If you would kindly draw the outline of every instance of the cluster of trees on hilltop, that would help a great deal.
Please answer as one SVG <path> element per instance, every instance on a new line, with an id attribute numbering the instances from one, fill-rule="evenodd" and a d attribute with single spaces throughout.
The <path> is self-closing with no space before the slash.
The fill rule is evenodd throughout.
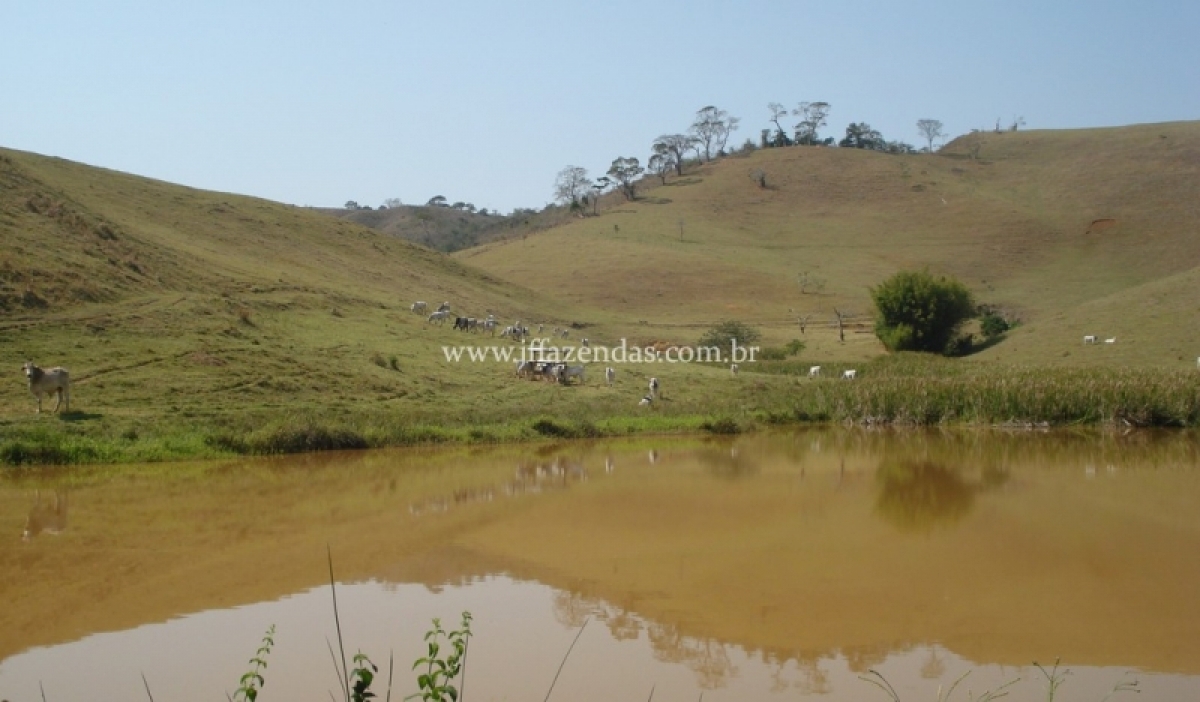
<path id="1" fill-rule="evenodd" d="M 697 111 L 693 122 L 686 132 L 660 135 L 651 145 L 651 154 L 644 168 L 637 157 L 622 156 L 614 159 L 606 174 L 593 180 L 584 167 L 567 166 L 555 177 L 554 200 L 576 214 L 596 213 L 599 197 L 616 189 L 629 200 L 635 199 L 639 180 L 645 174 L 656 176 L 665 184 L 670 173 L 681 176 L 686 163 L 705 163 L 727 155 L 730 137 L 739 127 L 740 119 L 715 106 L 706 106 Z M 921 149 L 902 141 L 890 141 L 866 122 L 849 123 L 844 138 L 836 140 L 831 136 L 822 137 L 819 131 L 826 126 L 831 104 L 821 101 L 801 102 L 791 111 L 778 102 L 769 103 L 770 121 L 775 128 L 763 128 L 758 146 L 748 138 L 740 150 L 745 152 L 760 148 L 799 146 L 833 146 L 865 149 L 888 153 L 904 153 L 933 152 L 935 140 L 945 136 L 942 123 L 934 119 L 922 119 L 917 122 L 918 133 L 926 140 L 927 146 Z M 789 114 L 799 118 L 789 131 L 782 122 Z"/>

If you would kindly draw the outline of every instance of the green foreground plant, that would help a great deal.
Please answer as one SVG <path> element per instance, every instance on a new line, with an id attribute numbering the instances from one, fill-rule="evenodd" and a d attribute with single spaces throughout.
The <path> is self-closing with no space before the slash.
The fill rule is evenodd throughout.
<path id="1" fill-rule="evenodd" d="M 246 702 L 254 702 L 265 683 L 265 679 L 262 673 L 267 667 L 266 659 L 274 644 L 275 625 L 271 624 L 268 628 L 256 653 L 249 661 L 252 667 L 249 671 L 242 675 L 239 686 L 233 695 L 231 699 Z"/>
<path id="2" fill-rule="evenodd" d="M 418 676 L 419 692 L 409 695 L 406 699 L 420 698 L 425 702 L 456 702 L 461 699 L 462 690 L 465 686 L 466 655 L 471 634 L 470 624 L 473 618 L 470 612 L 464 610 L 460 629 L 448 632 L 443 629 L 438 618 L 433 618 L 433 628 L 426 633 L 427 655 L 415 660 L 413 667 L 414 671 L 424 665 L 425 671 Z M 440 641 L 445 638 L 450 647 L 448 655 L 443 651 Z M 462 674 L 461 685 L 457 688 L 451 683 Z"/>

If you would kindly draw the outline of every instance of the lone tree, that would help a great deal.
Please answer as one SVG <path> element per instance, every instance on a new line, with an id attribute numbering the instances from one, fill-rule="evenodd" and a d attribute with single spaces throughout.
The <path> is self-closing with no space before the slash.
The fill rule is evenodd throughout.
<path id="1" fill-rule="evenodd" d="M 929 153 L 933 153 L 933 144 L 934 140 L 945 136 L 942 122 L 934 119 L 919 119 L 917 123 L 918 132 L 927 140 Z"/>
<path id="2" fill-rule="evenodd" d="M 738 128 L 739 118 L 730 116 L 726 111 L 713 106 L 707 106 L 700 109 L 696 114 L 696 119 L 689 129 L 696 139 L 695 149 L 702 155 L 704 162 L 710 162 L 714 155 L 723 154 L 728 139 L 732 132 Z"/>
<path id="3" fill-rule="evenodd" d="M 634 200 L 636 193 L 636 180 L 644 171 L 637 158 L 629 157 L 619 157 L 613 161 L 607 173 L 610 178 L 616 182 L 617 186 L 625 196 L 627 200 Z"/>
<path id="4" fill-rule="evenodd" d="M 857 148 L 878 151 L 886 151 L 888 144 L 880 132 L 871 128 L 869 124 L 865 123 L 850 123 L 846 129 L 846 137 L 837 143 L 844 148 Z"/>
<path id="5" fill-rule="evenodd" d="M 574 166 L 567 166 L 559 172 L 556 178 L 554 190 L 556 200 L 562 204 L 576 208 L 580 207 L 590 190 L 592 183 L 585 168 Z"/>
<path id="6" fill-rule="evenodd" d="M 795 127 L 796 143 L 802 145 L 816 145 L 821 143 L 818 137 L 818 129 L 826 125 L 826 120 L 831 108 L 830 104 L 822 101 L 814 102 L 800 102 L 792 114 L 801 118 Z"/>
<path id="7" fill-rule="evenodd" d="M 785 132 L 779 120 L 787 115 L 789 110 L 780 103 L 772 102 L 767 105 L 771 115 L 770 121 L 776 126 L 774 134 L 770 134 L 770 130 L 764 130 L 764 135 L 762 141 L 764 146 L 782 147 L 791 145 L 792 141 Z"/>
<path id="8" fill-rule="evenodd" d="M 682 172 L 687 153 L 691 150 L 696 142 L 695 138 L 689 135 L 681 134 L 672 134 L 659 136 L 653 144 L 652 148 L 656 155 L 661 153 L 668 157 L 678 176 L 682 176 Z"/>
<path id="9" fill-rule="evenodd" d="M 946 353 L 952 350 L 957 331 L 965 321 L 975 316 L 976 308 L 972 295 L 962 283 L 952 278 L 942 277 L 936 278 L 926 271 L 897 273 L 870 291 L 876 310 L 875 334 L 889 351 L 915 351 Z"/>
<path id="10" fill-rule="evenodd" d="M 654 152 L 648 162 L 648 171 L 659 177 L 663 185 L 666 185 L 667 174 L 676 167 L 675 157 L 670 152 L 665 145 L 657 142 L 653 146 Z"/>

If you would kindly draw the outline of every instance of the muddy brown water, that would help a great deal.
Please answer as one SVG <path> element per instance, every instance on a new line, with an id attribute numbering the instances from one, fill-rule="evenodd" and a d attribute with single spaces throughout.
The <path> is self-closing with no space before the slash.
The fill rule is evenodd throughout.
<path id="1" fill-rule="evenodd" d="M 439 450 L 391 450 L 163 466 L 72 469 L 0 480 L 0 603 L 0 700 L 147 700 L 185 701 L 221 699 L 234 692 L 268 625 L 277 628 L 260 701 L 342 699 L 329 648 L 338 651 L 328 561 L 331 554 L 346 657 L 362 650 L 382 668 L 374 690 L 383 698 L 390 656 L 394 661 L 393 700 L 417 691 L 412 666 L 433 617 L 455 629 L 464 610 L 474 615 L 464 700 L 689 700 L 890 700 L 872 681 L 886 680 L 903 700 L 934 700 L 965 674 L 950 700 L 968 700 L 1012 681 L 1007 699 L 1045 699 L 1055 659 L 1063 681 L 1055 700 L 1100 700 L 1117 686 L 1137 684 L 1141 700 L 1200 700 L 1200 439 L 1192 433 L 811 430 L 718 439 L 676 438 Z"/>

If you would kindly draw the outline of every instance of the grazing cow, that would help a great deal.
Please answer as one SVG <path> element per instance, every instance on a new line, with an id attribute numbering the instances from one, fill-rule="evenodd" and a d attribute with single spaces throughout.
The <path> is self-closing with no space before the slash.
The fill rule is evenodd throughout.
<path id="1" fill-rule="evenodd" d="M 69 412 L 70 392 L 70 381 L 67 369 L 60 367 L 43 369 L 30 362 L 26 362 L 22 368 L 27 379 L 30 392 L 37 398 L 38 406 L 37 412 L 42 413 L 42 396 L 48 394 L 57 394 L 57 401 L 53 411 L 58 412 L 60 405 L 65 404 L 65 410 Z"/>
<path id="2" fill-rule="evenodd" d="M 659 396 L 660 386 L 659 380 L 655 377 L 651 377 L 648 384 L 649 393 L 649 397 L 653 399 Z"/>
<path id="3" fill-rule="evenodd" d="M 561 338 L 567 338 L 569 334 L 569 329 L 564 328 L 560 333 Z"/>
<path id="4" fill-rule="evenodd" d="M 590 348 L 590 343 L 588 338 L 583 338 L 580 343 L 583 348 Z"/>
<path id="5" fill-rule="evenodd" d="M 1106 344 L 1115 344 L 1116 342 L 1116 338 L 1114 337 L 1112 338 L 1108 338 L 1104 340 L 1105 345 Z"/>
<path id="6" fill-rule="evenodd" d="M 438 310 L 428 316 L 427 323 L 431 323 L 435 322 L 440 323 L 444 323 L 449 316 L 449 310 Z"/>
<path id="7" fill-rule="evenodd" d="M 424 301 L 415 301 L 411 306 L 411 311 L 416 314 L 425 314 L 427 307 L 427 303 Z"/>
<path id="8" fill-rule="evenodd" d="M 1085 335 L 1083 338 L 1083 342 L 1086 346 L 1086 344 L 1095 344 L 1097 341 L 1097 337 L 1094 335 Z"/>
<path id="9" fill-rule="evenodd" d="M 34 504 L 28 514 L 22 536 L 22 541 L 29 541 L 34 537 L 44 533 L 56 535 L 61 533 L 67 526 L 68 506 L 67 493 L 56 490 L 52 498 L 46 502 L 42 502 L 39 491 L 34 491 Z"/>
<path id="10" fill-rule="evenodd" d="M 564 366 L 560 372 L 559 381 L 567 385 L 572 378 L 578 377 L 581 384 L 586 383 L 585 374 L 585 366 L 581 365 L 575 366 Z"/>
<path id="11" fill-rule="evenodd" d="M 461 330 L 465 331 L 468 330 L 470 321 L 469 318 L 463 317 L 456 317 L 453 328 L 455 330 Z"/>
<path id="12" fill-rule="evenodd" d="M 615 369 L 611 367 L 606 367 L 605 372 L 605 378 L 607 386 L 612 387 L 614 383 L 615 379 Z M 1198 359 L 1198 365 L 1200 365 L 1200 359 Z"/>
<path id="13" fill-rule="evenodd" d="M 856 370 L 852 369 L 844 370 L 841 377 L 845 380 L 852 380 L 856 378 Z"/>
<path id="14" fill-rule="evenodd" d="M 732 363 L 730 369 L 732 376 L 737 376 L 739 369 L 739 365 L 736 363 Z"/>
<path id="15" fill-rule="evenodd" d="M 808 374 L 809 378 L 816 378 L 820 377 L 821 373 L 821 366 L 811 366 Z"/>
<path id="16" fill-rule="evenodd" d="M 555 382 L 561 382 L 566 365 L 561 363 L 548 363 L 543 365 L 542 371 L 544 379 Z"/>
<path id="17" fill-rule="evenodd" d="M 446 312 L 450 310 L 450 302 L 446 301 L 440 304 L 436 311 L 441 312 Z"/>
<path id="18" fill-rule="evenodd" d="M 537 326 L 537 333 L 540 337 L 543 333 L 544 327 L 544 323 L 539 323 Z"/>
<path id="19" fill-rule="evenodd" d="M 639 406 L 647 406 L 651 405 L 654 399 L 652 395 L 646 395 L 639 401 Z"/>

